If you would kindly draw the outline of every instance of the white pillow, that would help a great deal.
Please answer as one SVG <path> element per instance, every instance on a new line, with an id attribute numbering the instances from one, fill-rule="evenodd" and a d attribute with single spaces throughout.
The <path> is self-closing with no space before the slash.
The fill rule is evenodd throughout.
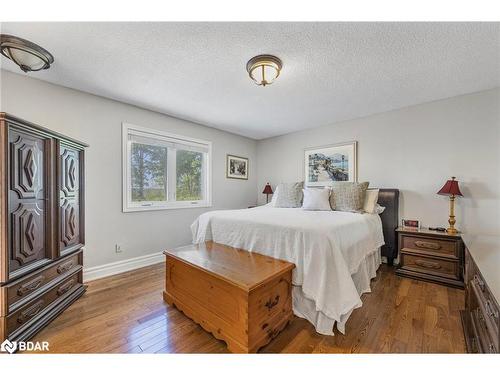
<path id="1" fill-rule="evenodd" d="M 330 189 L 326 188 L 322 189 L 316 188 L 312 188 L 310 189 L 303 189 L 303 201 L 302 208 L 305 210 L 322 210 L 331 211 L 329 199 L 330 193 Z"/>
<path id="2" fill-rule="evenodd" d="M 364 212 L 372 214 L 377 213 L 376 211 L 379 192 L 379 189 L 368 189 L 365 194 L 365 198 L 363 208 Z"/>
<path id="3" fill-rule="evenodd" d="M 377 203 L 376 208 L 375 210 L 377 214 L 380 214 L 384 212 L 386 208 L 387 207 L 381 206 Z"/>

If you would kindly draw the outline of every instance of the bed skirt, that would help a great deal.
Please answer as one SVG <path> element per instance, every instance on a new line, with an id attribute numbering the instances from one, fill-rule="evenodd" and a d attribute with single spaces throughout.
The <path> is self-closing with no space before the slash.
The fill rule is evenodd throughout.
<path id="1" fill-rule="evenodd" d="M 333 330 L 336 323 L 338 331 L 345 334 L 345 325 L 354 309 L 362 306 L 362 302 L 359 298 L 359 303 L 350 310 L 342 314 L 339 321 L 329 317 L 320 311 L 316 310 L 315 302 L 311 299 L 307 298 L 303 292 L 301 286 L 293 286 L 292 294 L 293 300 L 293 311 L 295 315 L 306 319 L 315 326 L 318 333 L 326 335 L 334 335 Z M 372 278 L 376 277 L 376 272 L 381 264 L 381 254 L 380 247 L 366 256 L 357 269 L 351 275 L 360 298 L 363 293 L 371 291 L 370 283 Z"/>

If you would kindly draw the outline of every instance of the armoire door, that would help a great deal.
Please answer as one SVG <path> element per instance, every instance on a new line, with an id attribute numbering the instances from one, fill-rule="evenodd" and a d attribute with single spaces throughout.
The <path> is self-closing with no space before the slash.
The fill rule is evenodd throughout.
<path id="1" fill-rule="evenodd" d="M 8 244 L 8 264 L 9 278 L 12 279 L 48 262 L 54 257 L 51 229 L 52 212 L 51 207 L 51 193 L 52 157 L 53 139 L 13 127 L 9 127 L 8 136 L 9 150 L 8 173 L 8 225 L 10 234 Z"/>
<path id="2" fill-rule="evenodd" d="M 83 188 L 83 150 L 77 148 L 62 142 L 58 142 L 58 162 L 57 173 L 59 196 L 59 228 L 58 232 L 59 252 L 61 256 L 78 249 L 82 247 L 84 243 L 84 227 Z"/>

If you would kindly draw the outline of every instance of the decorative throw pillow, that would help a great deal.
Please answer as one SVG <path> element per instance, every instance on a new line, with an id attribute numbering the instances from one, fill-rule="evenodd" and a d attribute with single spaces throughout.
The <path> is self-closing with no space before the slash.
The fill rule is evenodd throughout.
<path id="1" fill-rule="evenodd" d="M 276 200 L 275 207 L 282 208 L 294 208 L 301 207 L 302 203 L 302 191 L 304 183 L 302 182 L 298 182 L 294 183 L 282 183 L 278 185 L 279 192 L 277 195 Z"/>
<path id="2" fill-rule="evenodd" d="M 361 212 L 363 208 L 366 191 L 370 182 L 355 183 L 357 182 L 333 182 L 331 188 L 330 202 L 332 210 L 352 212 Z"/>
<path id="3" fill-rule="evenodd" d="M 330 189 L 326 188 L 322 189 L 318 188 L 312 188 L 310 189 L 303 189 L 303 197 L 304 195 L 303 201 L 302 208 L 306 210 L 324 210 L 331 211 L 330 202 L 329 204 Z"/>
<path id="4" fill-rule="evenodd" d="M 371 214 L 376 213 L 376 209 L 378 198 L 379 193 L 379 189 L 368 189 L 366 191 L 363 208 L 364 211 Z"/>

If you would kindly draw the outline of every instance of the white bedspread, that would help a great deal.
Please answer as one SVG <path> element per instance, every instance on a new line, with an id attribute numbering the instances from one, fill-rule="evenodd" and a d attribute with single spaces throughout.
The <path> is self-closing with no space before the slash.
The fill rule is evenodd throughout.
<path id="1" fill-rule="evenodd" d="M 369 290 L 369 283 L 380 263 L 380 248 L 384 243 L 381 220 L 377 214 L 361 214 L 333 211 L 307 211 L 300 208 L 275 208 L 268 205 L 251 209 L 214 211 L 201 214 L 191 227 L 194 243 L 201 243 L 208 240 L 289 261 L 296 265 L 293 275 L 293 303 L 294 313 L 309 320 L 319 333 L 332 335 L 335 322 L 339 331 L 344 332 L 346 322 L 352 311 L 362 305 L 360 294 Z M 361 278 L 368 281 L 368 285 L 358 286 L 354 281 Z M 357 274 L 362 267 L 362 275 Z"/>

